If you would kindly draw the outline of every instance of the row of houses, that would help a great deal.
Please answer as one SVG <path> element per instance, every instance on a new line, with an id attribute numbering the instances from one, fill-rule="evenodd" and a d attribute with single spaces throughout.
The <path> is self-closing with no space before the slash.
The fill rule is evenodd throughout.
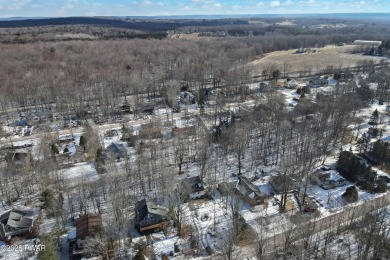
<path id="1" fill-rule="evenodd" d="M 235 194 L 240 196 L 246 202 L 253 206 L 268 203 L 268 199 L 278 193 L 286 191 L 293 192 L 299 188 L 297 182 L 292 178 L 288 176 L 277 174 L 271 174 L 270 182 L 259 186 L 254 184 L 246 176 L 238 176 L 238 180 L 233 182 L 222 182 L 218 184 L 218 189 L 222 194 L 227 195 Z M 170 220 L 169 211 L 166 207 L 160 205 L 153 200 L 144 198 L 135 203 L 134 212 L 134 227 L 141 233 L 147 233 L 164 229 L 168 224 Z M 92 214 L 88 214 L 76 220 L 76 235 L 70 240 L 73 256 L 82 253 L 83 245 L 90 234 L 94 232 L 95 227 L 101 225 L 101 219 L 100 215 Z M 327 189 L 345 185 L 346 181 L 335 172 L 326 167 L 322 167 L 311 175 L 311 182 Z M 206 185 L 198 175 L 193 177 L 182 179 L 179 185 L 182 189 L 186 191 L 186 200 L 192 200 L 202 198 L 207 195 Z M 313 211 L 317 207 L 315 202 L 308 201 L 303 207 L 305 211 Z M 288 183 L 288 189 L 286 190 L 286 183 Z"/>
<path id="2" fill-rule="evenodd" d="M 16 126 L 27 126 L 27 125 L 31 126 L 35 126 L 41 123 L 47 122 L 50 121 L 54 121 L 59 120 L 63 118 L 60 113 L 53 112 L 47 111 L 36 111 L 38 112 L 24 113 L 25 112 L 20 113 L 20 120 L 16 122 Z"/>

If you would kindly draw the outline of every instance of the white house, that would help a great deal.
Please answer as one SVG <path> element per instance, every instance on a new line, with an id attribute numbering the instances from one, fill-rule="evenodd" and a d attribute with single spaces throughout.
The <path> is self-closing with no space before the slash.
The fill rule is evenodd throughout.
<path id="1" fill-rule="evenodd" d="M 188 178 L 182 180 L 182 187 L 183 185 L 185 191 L 188 193 L 188 197 L 191 199 L 198 199 L 203 197 L 206 193 L 205 187 L 205 183 L 201 180 L 199 176 L 197 176 Z"/>
<path id="2" fill-rule="evenodd" d="M 346 180 L 339 175 L 336 171 L 332 170 L 328 170 L 326 171 L 319 169 L 310 176 L 310 180 L 312 184 L 318 185 L 324 189 L 330 189 L 346 185 Z"/>

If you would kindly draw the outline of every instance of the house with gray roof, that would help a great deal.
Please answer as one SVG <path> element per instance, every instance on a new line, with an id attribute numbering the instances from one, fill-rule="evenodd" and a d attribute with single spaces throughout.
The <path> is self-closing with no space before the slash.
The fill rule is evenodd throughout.
<path id="1" fill-rule="evenodd" d="M 34 221 L 32 217 L 27 216 L 24 212 L 15 210 L 9 210 L 0 215 L 0 239 L 5 240 L 9 237 L 26 233 L 31 232 L 33 228 L 33 225 Z"/>
<path id="2" fill-rule="evenodd" d="M 310 85 L 316 87 L 323 86 L 328 84 L 328 79 L 324 78 L 313 78 L 315 79 L 311 79 L 309 82 Z"/>
<path id="3" fill-rule="evenodd" d="M 155 202 L 151 200 L 144 199 L 137 202 L 135 206 L 135 212 L 134 223 L 136 228 L 141 232 L 157 230 L 163 228 L 166 224 L 168 220 L 168 210 L 165 208 L 160 206 Z"/>
<path id="4" fill-rule="evenodd" d="M 205 183 L 203 182 L 199 176 L 194 176 L 196 177 L 192 177 L 184 179 L 181 182 L 182 186 L 190 199 L 198 199 L 203 197 L 206 193 L 205 187 Z"/>
<path id="5" fill-rule="evenodd" d="M 250 180 L 243 176 L 238 176 L 238 182 L 236 186 L 237 192 L 242 196 L 244 200 L 253 206 L 256 205 L 263 204 L 268 196 L 267 196 L 261 192 L 259 188 L 250 181 Z"/>
<path id="6" fill-rule="evenodd" d="M 118 143 L 114 142 L 107 147 L 107 153 L 113 157 L 114 158 L 118 160 L 125 157 L 126 155 L 126 150 L 123 144 Z"/>
<path id="7" fill-rule="evenodd" d="M 38 125 L 38 124 L 52 120 L 52 116 L 53 116 L 52 112 L 46 111 L 41 111 L 37 112 L 33 112 L 29 114 L 26 118 L 28 125 Z"/>

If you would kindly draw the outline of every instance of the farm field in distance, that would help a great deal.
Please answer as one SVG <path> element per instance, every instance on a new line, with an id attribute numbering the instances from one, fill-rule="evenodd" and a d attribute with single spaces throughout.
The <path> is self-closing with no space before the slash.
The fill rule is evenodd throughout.
<path id="1" fill-rule="evenodd" d="M 253 68 L 255 74 L 261 74 L 264 67 L 272 65 L 282 69 L 287 64 L 292 72 L 300 72 L 306 68 L 310 68 L 312 74 L 320 70 L 325 70 L 330 67 L 333 68 L 348 68 L 357 66 L 364 61 L 371 61 L 375 64 L 379 64 L 383 59 L 383 57 L 375 57 L 362 55 L 362 51 L 356 51 L 361 47 L 354 45 L 347 45 L 341 46 L 329 45 L 322 48 L 308 48 L 305 53 L 296 53 L 298 49 L 293 49 L 282 51 L 277 51 L 266 54 L 262 57 L 254 60 L 247 64 Z"/>

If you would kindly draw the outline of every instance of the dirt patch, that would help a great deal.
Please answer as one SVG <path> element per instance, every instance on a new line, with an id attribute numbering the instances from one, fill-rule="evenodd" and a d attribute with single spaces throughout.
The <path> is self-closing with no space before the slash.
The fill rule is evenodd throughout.
<path id="1" fill-rule="evenodd" d="M 198 33 L 192 33 L 190 34 L 175 34 L 171 36 L 172 39 L 176 39 L 193 40 L 198 40 L 202 38 L 206 38 L 204 37 L 200 37 L 199 38 Z"/>
<path id="2" fill-rule="evenodd" d="M 283 26 L 290 26 L 297 25 L 291 21 L 282 21 L 284 22 L 276 23 L 276 25 Z"/>
<path id="3" fill-rule="evenodd" d="M 323 48 L 314 48 L 308 49 L 306 53 L 297 54 L 295 49 L 284 51 L 278 51 L 270 53 L 253 61 L 249 62 L 249 65 L 253 67 L 255 73 L 261 74 L 262 70 L 268 66 L 273 65 L 282 71 L 285 64 L 289 65 L 288 71 L 291 73 L 301 71 L 306 68 L 310 68 L 313 74 L 330 66 L 334 68 L 356 66 L 359 61 L 364 60 L 371 60 L 378 64 L 383 58 L 381 57 L 365 56 L 359 53 L 355 54 L 351 53 L 358 47 L 354 45 L 346 45 L 344 46 L 327 46 Z"/>
<path id="4" fill-rule="evenodd" d="M 297 209 L 297 208 L 293 200 L 289 199 L 286 201 L 286 206 L 285 210 L 288 211 L 292 211 L 296 209 Z"/>

